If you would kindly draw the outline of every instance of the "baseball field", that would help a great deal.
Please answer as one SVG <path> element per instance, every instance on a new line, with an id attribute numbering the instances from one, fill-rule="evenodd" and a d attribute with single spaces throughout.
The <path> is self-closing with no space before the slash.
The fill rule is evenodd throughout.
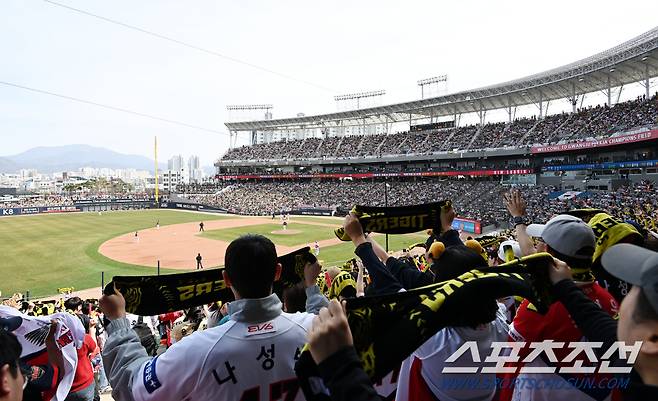
<path id="1" fill-rule="evenodd" d="M 318 241 L 321 249 L 319 258 L 324 266 L 339 265 L 354 255 L 352 242 L 341 242 L 334 237 L 333 230 L 341 224 L 343 219 L 293 216 L 284 231 L 279 220 L 266 217 L 248 217 L 167 210 L 146 210 L 142 211 L 129 211 L 21 216 L 0 218 L 0 290 L 5 297 L 14 293 L 30 291 L 31 298 L 55 295 L 58 288 L 73 287 L 77 290 L 100 287 L 102 271 L 107 283 L 113 275 L 139 275 L 156 274 L 159 261 L 162 274 L 196 269 L 196 254 L 202 254 L 204 268 L 222 266 L 225 250 L 231 240 L 243 234 L 254 233 L 265 235 L 275 243 L 279 254 L 283 254 Z M 389 236 L 389 247 L 392 251 L 401 249 L 426 238 L 423 234 Z M 385 237 L 380 235 L 375 238 L 383 245 Z M 204 222 L 204 230 L 200 231 L 199 222 Z"/>

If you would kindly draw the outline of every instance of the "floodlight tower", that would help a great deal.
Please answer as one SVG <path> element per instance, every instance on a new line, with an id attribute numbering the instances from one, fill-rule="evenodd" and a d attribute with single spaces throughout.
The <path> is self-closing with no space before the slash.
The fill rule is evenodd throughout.
<path id="1" fill-rule="evenodd" d="M 437 92 L 441 93 L 440 84 L 444 82 L 444 93 L 447 88 L 447 75 L 441 75 L 417 81 L 417 85 L 421 87 L 421 99 L 424 99 L 424 87 L 436 84 L 437 88 Z"/>
<path id="2" fill-rule="evenodd" d="M 357 109 L 360 109 L 360 99 L 365 98 L 371 98 L 378 97 L 382 96 L 386 94 L 386 90 L 379 90 L 375 91 L 346 94 L 344 95 L 334 96 L 334 100 L 337 102 L 356 99 L 357 103 Z"/>
<path id="3" fill-rule="evenodd" d="M 229 113 L 229 121 L 243 121 L 266 120 L 272 119 L 272 115 L 271 111 L 273 108 L 273 104 L 253 104 L 249 105 L 229 105 L 225 107 Z M 232 147 L 237 141 L 238 131 L 230 132 L 230 147 Z M 257 141 L 257 131 L 252 131 L 250 139 L 251 145 L 255 144 Z M 255 113 L 264 111 L 264 114 Z M 238 116 L 235 115 L 237 111 Z M 232 141 L 233 145 L 231 145 Z"/>

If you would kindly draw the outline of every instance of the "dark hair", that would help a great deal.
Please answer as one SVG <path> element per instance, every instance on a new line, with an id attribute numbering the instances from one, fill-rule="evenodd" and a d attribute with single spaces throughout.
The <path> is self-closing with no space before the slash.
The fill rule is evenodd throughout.
<path id="1" fill-rule="evenodd" d="M 465 273 L 473 269 L 487 266 L 487 262 L 474 250 L 464 245 L 455 245 L 446 248 L 439 258 L 435 260 L 431 266 L 430 271 L 435 274 L 435 282 L 440 282 L 456 278 Z M 448 319 L 449 326 L 456 327 L 469 327 L 474 328 L 479 325 L 489 323 L 495 320 L 498 307 L 495 299 L 481 299 L 478 297 L 472 297 L 469 299 L 462 299 L 460 302 L 460 309 L 463 305 L 463 310 L 468 310 L 470 313 L 458 313 Z M 450 298 L 445 302 L 451 302 Z"/>
<path id="2" fill-rule="evenodd" d="M 226 250 L 225 257 L 225 270 L 230 279 L 235 290 L 244 298 L 263 298 L 271 295 L 277 263 L 277 256 L 275 246 L 269 238 L 256 234 L 248 234 L 238 238 L 230 243 Z"/>
<path id="3" fill-rule="evenodd" d="M 473 269 L 480 267 L 486 267 L 487 263 L 476 251 L 463 245 L 454 245 L 446 248 L 439 258 L 435 259 L 429 269 L 435 274 L 435 282 L 439 282 L 453 279 Z"/>
<path id="4" fill-rule="evenodd" d="M 551 254 L 556 258 L 566 263 L 570 268 L 575 269 L 591 269 L 593 264 L 591 258 L 585 259 L 581 259 L 568 256 L 563 254 L 548 246 Z"/>
<path id="5" fill-rule="evenodd" d="M 292 287 L 286 288 L 283 292 L 283 302 L 285 306 L 287 314 L 288 313 L 305 312 L 306 308 L 306 296 L 305 289 L 302 282 Z"/>
<path id="6" fill-rule="evenodd" d="M 650 303 L 644 291 L 641 287 L 638 295 L 635 309 L 632 314 L 632 317 L 635 322 L 654 321 L 658 322 L 658 311 L 655 310 Z"/>
<path id="7" fill-rule="evenodd" d="M 0 368 L 7 364 L 9 365 L 9 369 L 13 377 L 16 378 L 18 373 L 19 360 L 22 350 L 22 348 L 18 340 L 14 334 L 10 333 L 3 329 L 0 329 Z"/>
<path id="8" fill-rule="evenodd" d="M 82 302 L 82 313 L 89 316 L 92 304 L 92 303 L 87 300 Z"/>
<path id="9" fill-rule="evenodd" d="M 78 307 L 82 305 L 83 301 L 79 297 L 75 296 L 77 297 L 72 297 L 66 300 L 64 303 L 65 308 L 75 311 L 76 311 Z"/>
<path id="10" fill-rule="evenodd" d="M 351 286 L 346 286 L 338 295 L 339 297 L 348 298 L 356 298 L 356 288 Z"/>

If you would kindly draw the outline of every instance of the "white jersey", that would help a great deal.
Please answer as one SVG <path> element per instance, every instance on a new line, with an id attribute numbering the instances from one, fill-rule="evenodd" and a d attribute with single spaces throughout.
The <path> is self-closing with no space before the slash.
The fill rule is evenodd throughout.
<path id="1" fill-rule="evenodd" d="M 287 314 L 282 313 L 271 320 L 256 324 L 232 320 L 221 326 L 195 333 L 175 344 L 163 354 L 142 364 L 138 375 L 133 376 L 132 393 L 134 400 L 218 400 L 305 400 L 294 372 L 294 366 L 306 341 L 306 333 L 315 315 L 306 313 Z"/>
<path id="2" fill-rule="evenodd" d="M 446 360 L 467 341 L 476 341 L 480 355 L 489 355 L 491 348 L 491 343 L 495 341 L 506 341 L 508 326 L 502 311 L 498 312 L 496 321 L 477 328 L 457 327 L 448 327 L 441 330 L 423 344 L 408 358 L 403 362 L 400 372 L 396 396 L 396 401 L 428 400 L 455 401 L 463 401 L 470 400 L 487 401 L 493 398 L 495 391 L 495 387 L 478 384 L 491 383 L 494 379 L 496 374 L 465 374 L 443 373 L 443 368 L 447 366 Z M 450 367 L 474 366 L 468 352 L 449 365 Z M 464 380 L 477 381 L 474 386 L 461 386 Z"/>
<path id="3" fill-rule="evenodd" d="M 158 327 L 158 320 L 157 316 L 142 316 L 142 322 L 148 326 L 154 336 L 158 334 L 157 325 Z M 126 317 L 129 321 L 132 328 L 138 323 L 140 316 L 128 313 L 127 312 Z"/>

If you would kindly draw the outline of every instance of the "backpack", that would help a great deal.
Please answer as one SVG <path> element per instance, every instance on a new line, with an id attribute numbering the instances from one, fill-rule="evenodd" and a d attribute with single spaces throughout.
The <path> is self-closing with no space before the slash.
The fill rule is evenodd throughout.
<path id="1" fill-rule="evenodd" d="M 158 346 L 156 339 L 151 330 L 149 326 L 143 322 L 143 317 L 139 316 L 136 324 L 132 328 L 136 333 L 140 340 L 141 345 L 145 348 L 148 355 L 151 356 L 155 356 Z"/>

